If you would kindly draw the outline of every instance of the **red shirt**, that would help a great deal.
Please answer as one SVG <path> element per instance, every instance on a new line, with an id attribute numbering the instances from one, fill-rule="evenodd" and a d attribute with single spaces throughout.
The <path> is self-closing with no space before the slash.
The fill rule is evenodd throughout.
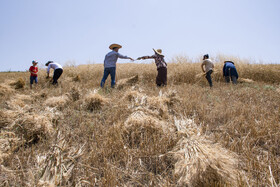
<path id="1" fill-rule="evenodd" d="M 33 74 L 38 72 L 38 67 L 31 66 L 29 70 L 30 72 L 31 70 L 31 76 L 33 76 L 37 77 L 37 74 Z M 35 73 L 32 73 L 33 72 Z"/>

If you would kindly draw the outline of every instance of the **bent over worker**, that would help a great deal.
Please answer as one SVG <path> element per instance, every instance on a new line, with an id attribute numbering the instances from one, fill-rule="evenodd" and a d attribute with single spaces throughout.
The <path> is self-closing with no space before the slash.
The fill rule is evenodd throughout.
<path id="1" fill-rule="evenodd" d="M 101 81 L 101 86 L 103 89 L 106 80 L 110 74 L 111 78 L 111 87 L 114 88 L 115 83 L 116 67 L 116 63 L 119 57 L 120 58 L 122 59 L 126 59 L 135 60 L 130 57 L 122 55 L 119 53 L 118 52 L 121 47 L 122 49 L 122 46 L 118 44 L 111 44 L 109 47 L 112 51 L 106 54 L 104 61 L 104 72 L 103 77 Z"/>
<path id="2" fill-rule="evenodd" d="M 158 50 L 153 49 L 155 53 L 154 55 L 150 56 L 144 56 L 137 58 L 137 60 L 144 59 L 154 59 L 157 67 L 158 74 L 156 78 L 156 83 L 158 87 L 162 86 L 166 86 L 167 84 L 167 64 L 164 59 L 164 55 L 162 54 L 162 50 L 160 49 L 156 49 Z"/>
<path id="3" fill-rule="evenodd" d="M 223 75 L 225 78 L 226 83 L 229 83 L 230 82 L 230 78 L 233 84 L 237 84 L 238 74 L 236 68 L 234 64 L 234 62 L 230 61 L 226 61 L 224 62 L 223 71 Z"/>
<path id="4" fill-rule="evenodd" d="M 48 61 L 45 65 L 48 66 L 47 71 L 47 78 L 49 78 L 50 69 L 54 69 L 53 77 L 53 81 L 52 83 L 53 85 L 57 85 L 58 84 L 57 80 L 59 79 L 63 72 L 63 69 L 61 65 L 52 61 Z"/>

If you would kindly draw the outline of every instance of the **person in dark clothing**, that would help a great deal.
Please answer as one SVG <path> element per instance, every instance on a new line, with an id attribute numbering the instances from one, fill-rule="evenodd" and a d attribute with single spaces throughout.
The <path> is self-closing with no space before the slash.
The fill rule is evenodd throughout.
<path id="1" fill-rule="evenodd" d="M 238 74 L 236 68 L 234 64 L 234 62 L 230 61 L 226 61 L 224 62 L 223 71 L 223 75 L 225 78 L 225 80 L 228 84 L 230 81 L 231 80 L 233 84 L 237 84 Z"/>
<path id="2" fill-rule="evenodd" d="M 44 65 L 48 66 L 47 73 L 47 78 L 49 78 L 49 73 L 51 68 L 54 69 L 53 80 L 52 84 L 55 85 L 59 84 L 58 83 L 57 80 L 59 79 L 63 72 L 63 69 L 61 65 L 52 61 L 49 61 Z"/>
<path id="3" fill-rule="evenodd" d="M 162 54 L 162 50 L 160 49 L 156 49 L 158 50 L 153 49 L 155 53 L 154 55 L 150 56 L 144 56 L 137 58 L 137 60 L 144 59 L 154 59 L 157 67 L 158 74 L 156 78 L 156 83 L 158 87 L 165 86 L 167 85 L 167 64 L 164 59 L 164 55 Z"/>

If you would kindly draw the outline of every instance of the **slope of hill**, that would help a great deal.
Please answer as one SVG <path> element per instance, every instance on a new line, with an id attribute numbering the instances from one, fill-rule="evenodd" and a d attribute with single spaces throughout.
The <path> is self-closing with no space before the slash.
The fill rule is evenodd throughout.
<path id="1" fill-rule="evenodd" d="M 214 83 L 213 89 L 209 88 L 202 74 L 198 63 L 169 63 L 168 68 L 168 86 L 160 89 L 155 86 L 156 69 L 154 64 L 119 64 L 117 70 L 117 88 L 109 89 L 110 81 L 109 77 L 103 90 L 99 86 L 103 71 L 103 65 L 86 65 L 75 67 L 66 67 L 57 87 L 53 87 L 45 77 L 45 71 L 39 71 L 39 85 L 31 91 L 29 87 L 29 73 L 0 73 L 0 117 L 0 186 L 187 186 L 267 186 L 276 186 L 280 184 L 280 65 L 257 65 L 237 63 L 237 68 L 241 77 L 239 85 L 225 84 L 221 72 L 222 64 L 216 64 L 216 69 L 213 75 Z M 20 83 L 23 88 L 15 89 Z"/>

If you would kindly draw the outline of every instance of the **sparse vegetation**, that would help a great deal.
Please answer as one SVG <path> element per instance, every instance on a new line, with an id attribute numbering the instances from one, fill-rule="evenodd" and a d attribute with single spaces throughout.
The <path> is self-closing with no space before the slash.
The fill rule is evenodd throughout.
<path id="1" fill-rule="evenodd" d="M 23 83 L 29 84 L 29 73 L 0 73 L 0 131 L 0 186 L 276 186 L 280 184 L 280 65 L 272 65 L 248 64 L 239 59 L 235 59 L 237 69 L 242 79 L 239 85 L 225 84 L 221 72 L 223 64 L 215 64 L 215 71 L 213 75 L 213 89 L 211 89 L 201 73 L 200 63 L 191 63 L 182 57 L 177 57 L 175 63 L 168 63 L 168 87 L 160 88 L 155 87 L 156 68 L 154 64 L 117 64 L 117 85 L 115 89 L 110 89 L 110 79 L 108 79 L 104 89 L 99 88 L 104 66 L 97 64 L 65 68 L 57 88 L 53 86 L 44 78 L 45 72 L 40 71 L 36 89 L 30 91 Z M 11 82 L 18 82 L 20 76 L 22 89 L 15 89 Z"/>

